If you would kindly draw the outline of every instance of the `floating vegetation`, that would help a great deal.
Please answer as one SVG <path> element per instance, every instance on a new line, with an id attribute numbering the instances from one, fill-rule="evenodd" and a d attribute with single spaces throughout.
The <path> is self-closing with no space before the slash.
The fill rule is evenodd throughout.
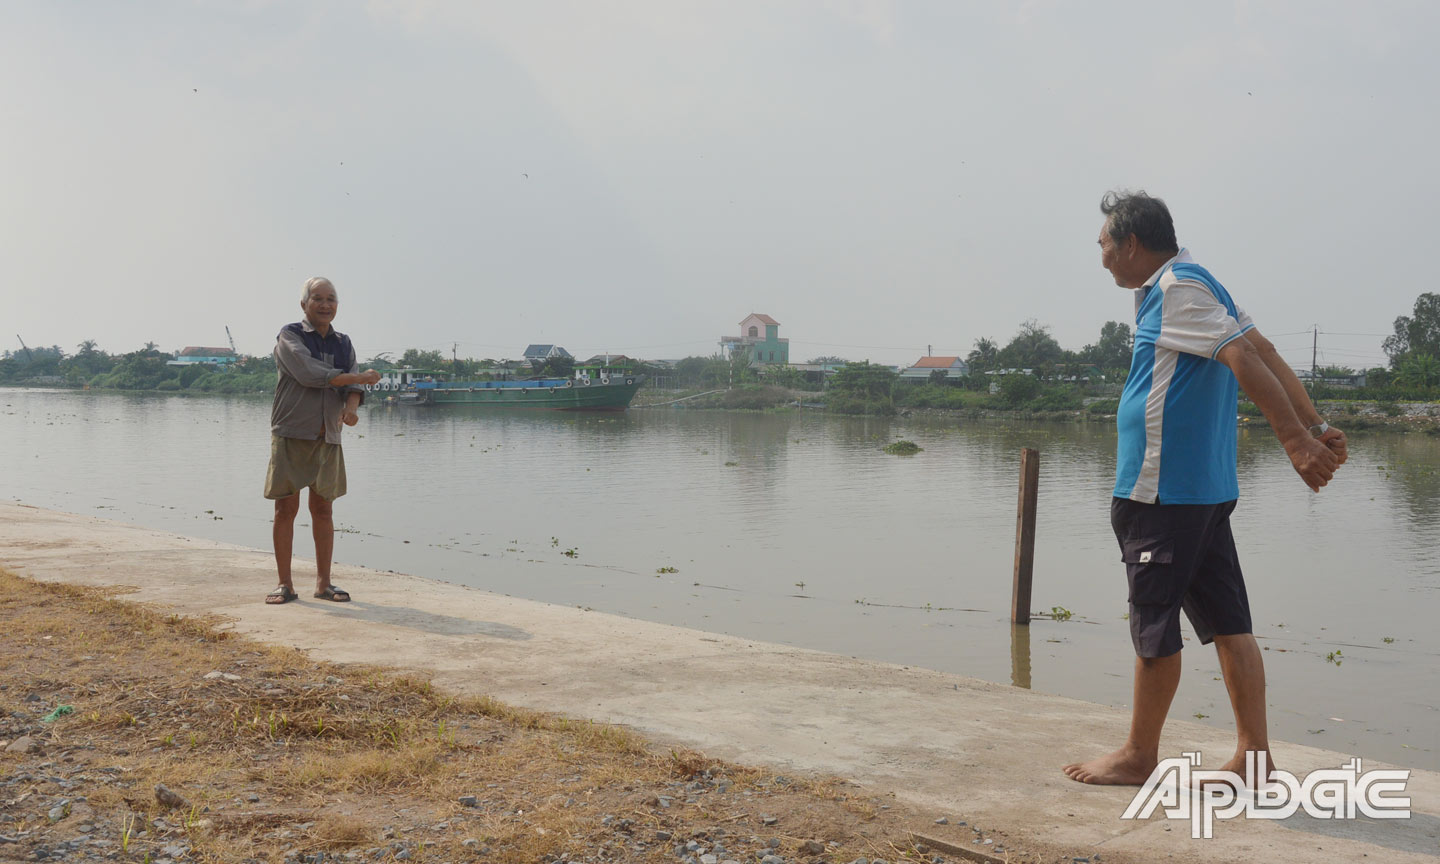
<path id="1" fill-rule="evenodd" d="M 672 566 L 663 566 L 656 569 L 656 574 L 674 574 L 679 572 L 677 568 Z"/>
<path id="2" fill-rule="evenodd" d="M 1341 665 L 1343 661 L 1343 652 L 1338 649 L 1328 653 L 1325 659 L 1337 667 Z"/>
<path id="3" fill-rule="evenodd" d="M 883 447 L 884 452 L 891 455 L 913 455 L 924 450 L 912 441 L 901 439 Z"/>
<path id="4" fill-rule="evenodd" d="M 561 554 L 571 559 L 578 558 L 578 548 L 573 547 L 565 549 Z"/>
<path id="5" fill-rule="evenodd" d="M 728 461 L 724 463 L 725 467 L 733 467 L 738 466 L 738 462 L 732 461 Z"/>
<path id="6" fill-rule="evenodd" d="M 1051 606 L 1050 616 L 1052 620 L 1061 621 L 1070 620 L 1073 616 L 1072 612 L 1064 607 L 1060 606 Z"/>
<path id="7" fill-rule="evenodd" d="M 1396 641 L 1394 637 L 1387 636 L 1382 638 L 1382 641 L 1386 644 L 1392 644 Z"/>

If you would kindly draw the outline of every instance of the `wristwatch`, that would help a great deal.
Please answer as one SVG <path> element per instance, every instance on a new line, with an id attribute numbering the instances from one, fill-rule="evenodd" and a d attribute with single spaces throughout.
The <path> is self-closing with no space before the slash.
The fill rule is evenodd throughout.
<path id="1" fill-rule="evenodd" d="M 1323 436 L 1329 429 L 1328 423 L 1322 420 L 1319 424 L 1310 426 L 1308 430 L 1312 437 L 1317 439 Z"/>

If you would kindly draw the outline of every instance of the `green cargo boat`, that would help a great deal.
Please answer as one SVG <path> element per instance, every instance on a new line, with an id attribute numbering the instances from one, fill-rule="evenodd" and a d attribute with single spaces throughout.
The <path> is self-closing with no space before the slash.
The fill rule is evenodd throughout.
<path id="1" fill-rule="evenodd" d="M 634 361 L 622 356 L 606 355 L 575 367 L 573 377 L 542 377 L 520 380 L 450 381 L 446 371 L 408 368 L 384 370 L 379 384 L 365 388 L 382 395 L 386 400 L 405 404 L 427 406 L 447 405 L 503 409 L 624 411 L 646 379 Z"/>
<path id="2" fill-rule="evenodd" d="M 578 377 L 573 379 L 557 378 L 514 381 L 444 382 L 418 382 L 397 394 L 398 401 L 411 404 L 431 406 L 449 405 L 501 409 L 624 411 L 644 382 L 644 375 Z"/>

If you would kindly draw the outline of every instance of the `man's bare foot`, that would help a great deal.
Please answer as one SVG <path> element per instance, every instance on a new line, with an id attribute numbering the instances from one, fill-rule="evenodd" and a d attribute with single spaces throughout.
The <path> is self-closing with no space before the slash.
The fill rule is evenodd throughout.
<path id="1" fill-rule="evenodd" d="M 1159 762 L 1154 756 L 1146 757 L 1123 748 L 1110 754 L 1086 762 L 1067 765 L 1062 769 L 1067 776 L 1078 782 L 1100 785 L 1143 785 Z"/>
<path id="2" fill-rule="evenodd" d="M 1220 770 L 1230 772 L 1239 777 L 1247 790 L 1254 791 L 1273 782 L 1275 768 L 1268 750 L 1256 751 L 1255 778 L 1247 774 L 1246 751 L 1240 751 L 1222 766 Z M 1199 787 L 1203 789 L 1213 785 L 1223 785 L 1234 789 L 1235 785 L 1227 779 L 1200 780 Z"/>

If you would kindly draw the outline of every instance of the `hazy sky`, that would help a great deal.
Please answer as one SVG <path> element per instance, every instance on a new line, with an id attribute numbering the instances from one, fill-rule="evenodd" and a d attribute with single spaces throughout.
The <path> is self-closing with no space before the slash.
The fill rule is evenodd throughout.
<path id="1" fill-rule="evenodd" d="M 823 354 L 906 364 L 924 352 L 964 354 L 980 336 L 1007 342 L 1023 319 L 1038 318 L 1070 349 L 1095 341 L 1103 321 L 1133 319 L 1132 299 L 1098 265 L 1099 198 L 1111 186 L 1141 187 L 1169 201 L 1180 236 L 1295 363 L 1310 363 L 1310 327 L 1319 325 L 1322 361 L 1354 366 L 1381 363 L 1380 339 L 1425 290 L 1437 228 L 1440 5 L 1423 2 L 784 2 L 375 0 L 371 2 L 5 2 L 0 5 L 0 348 L 98 341 L 108 351 L 224 344 L 228 323 L 242 352 L 268 352 L 279 326 L 299 318 L 298 289 L 310 274 L 332 277 L 343 301 L 337 323 L 365 356 L 417 345 L 478 357 L 517 357 L 528 342 L 559 342 L 581 357 L 606 350 L 657 359 L 709 353 L 752 310 L 778 318 L 796 361 Z"/>

